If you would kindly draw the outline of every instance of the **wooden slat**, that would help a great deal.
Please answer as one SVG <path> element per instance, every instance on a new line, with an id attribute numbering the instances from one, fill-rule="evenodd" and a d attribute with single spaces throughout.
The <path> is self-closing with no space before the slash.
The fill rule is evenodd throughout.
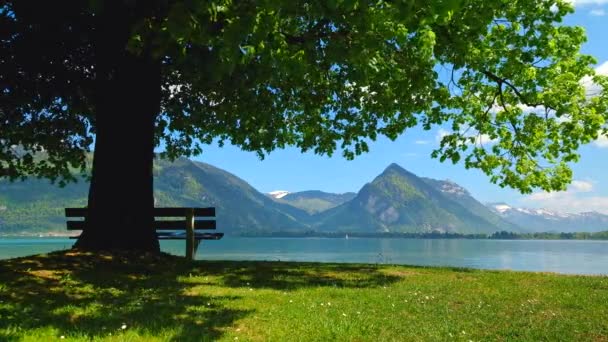
<path id="1" fill-rule="evenodd" d="M 224 237 L 224 233 L 196 233 L 195 235 L 195 239 L 200 240 L 218 240 Z"/>
<path id="2" fill-rule="evenodd" d="M 186 217 L 188 211 L 193 209 L 195 217 L 215 217 L 215 207 L 201 208 L 185 208 L 181 207 L 169 208 L 160 207 L 158 208 L 154 208 L 154 217 Z M 85 217 L 88 211 L 88 208 L 65 208 L 65 217 Z"/>
<path id="3" fill-rule="evenodd" d="M 193 210 L 195 217 L 215 217 L 215 207 L 201 208 L 164 208 L 160 207 L 154 209 L 154 215 L 157 217 L 186 217 L 189 210 Z"/>
<path id="4" fill-rule="evenodd" d="M 82 217 L 86 216 L 88 209 L 89 208 L 65 208 L 65 216 L 68 217 Z"/>
<path id="5" fill-rule="evenodd" d="M 160 230 L 185 230 L 186 226 L 185 220 L 171 220 L 169 221 L 155 221 L 155 229 Z M 200 229 L 207 230 L 216 229 L 216 220 L 194 220 L 194 229 Z M 82 230 L 84 227 L 84 221 L 67 221 L 67 230 Z"/>
<path id="6" fill-rule="evenodd" d="M 170 221 L 155 221 L 155 229 L 160 230 L 186 230 L 186 224 L 185 220 L 172 220 Z M 194 229 L 216 229 L 216 220 L 194 220 Z"/>
<path id="7" fill-rule="evenodd" d="M 67 226 L 67 230 L 82 230 L 84 227 L 84 221 L 68 221 L 66 222 Z"/>
<path id="8" fill-rule="evenodd" d="M 224 233 L 195 233 L 194 238 L 196 240 L 217 240 L 221 239 L 224 235 Z M 175 235 L 162 233 L 158 233 L 157 235 L 159 240 L 185 240 L 186 238 L 186 234 L 181 234 Z"/>
<path id="9" fill-rule="evenodd" d="M 194 238 L 198 240 L 217 240 L 221 239 L 224 235 L 224 233 L 195 233 Z M 165 240 L 185 240 L 185 233 L 182 235 L 176 235 L 173 233 L 168 233 L 159 232 L 157 235 L 158 239 Z M 70 236 L 69 239 L 75 239 L 79 238 L 79 236 Z"/>

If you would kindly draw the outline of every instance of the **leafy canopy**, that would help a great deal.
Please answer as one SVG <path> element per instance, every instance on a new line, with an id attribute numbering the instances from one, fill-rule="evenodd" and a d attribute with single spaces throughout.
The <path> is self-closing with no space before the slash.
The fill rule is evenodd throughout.
<path id="1" fill-rule="evenodd" d="M 393 140 L 409 128 L 420 124 L 428 130 L 437 125 L 452 125 L 452 132 L 446 135 L 432 156 L 457 162 L 463 160 L 466 167 L 482 169 L 495 183 L 528 192 L 537 187 L 547 190 L 563 189 L 572 176 L 568 163 L 578 160 L 577 147 L 596 139 L 606 120 L 608 79 L 594 74 L 594 58 L 579 53 L 586 36 L 581 28 L 561 25 L 562 18 L 573 10 L 568 1 L 486 0 L 387 1 L 343 0 L 319 1 L 270 0 L 262 1 L 122 1 L 132 20 L 132 33 L 125 47 L 132 54 L 147 55 L 162 62 L 162 112 L 157 115 L 156 144 L 163 143 L 170 157 L 202 153 L 204 144 L 228 142 L 263 156 L 277 148 L 293 145 L 303 150 L 328 155 L 340 150 L 347 159 L 368 151 L 368 142 L 383 134 Z M 70 167 L 84 168 L 86 155 L 95 133 L 95 98 L 96 64 L 92 38 L 96 27 L 110 8 L 101 0 L 65 5 L 52 2 L 12 1 L 0 0 L 0 176 L 17 178 L 28 174 L 70 181 Z M 594 81 L 598 94 L 587 94 L 585 85 Z M 46 158 L 35 158 L 42 151 Z"/>

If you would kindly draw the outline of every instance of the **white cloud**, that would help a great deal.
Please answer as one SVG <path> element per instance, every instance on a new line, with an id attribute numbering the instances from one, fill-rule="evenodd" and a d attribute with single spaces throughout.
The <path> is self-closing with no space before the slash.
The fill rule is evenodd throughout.
<path id="1" fill-rule="evenodd" d="M 430 143 L 430 141 L 426 140 L 416 140 L 414 143 L 418 145 L 426 145 Z"/>
<path id="2" fill-rule="evenodd" d="M 581 80 L 582 85 L 586 88 L 586 96 L 593 96 L 598 95 L 601 91 L 600 86 L 594 83 L 591 77 L 587 76 Z M 601 75 L 608 76 L 608 61 L 606 61 L 601 64 L 595 68 L 596 74 Z"/>
<path id="3" fill-rule="evenodd" d="M 608 0 L 568 0 L 576 6 L 582 6 L 595 5 L 599 5 L 608 4 Z"/>
<path id="4" fill-rule="evenodd" d="M 598 74 L 603 75 L 608 75 L 608 61 L 605 61 L 605 62 L 598 66 L 595 70 Z"/>
<path id="5" fill-rule="evenodd" d="M 586 76 L 581 81 L 583 85 L 586 89 L 586 96 L 592 97 L 600 94 L 602 90 L 599 85 L 595 84 L 590 77 Z M 603 148 L 608 148 L 608 137 L 600 132 L 599 133 L 599 137 L 593 143 L 596 147 Z M 595 68 L 595 72 L 600 75 L 608 76 L 608 61 L 606 61 L 601 64 Z M 608 3 L 608 0 L 605 1 Z"/>
<path id="6" fill-rule="evenodd" d="M 564 196 L 565 193 L 561 192 L 537 192 L 529 195 L 528 195 L 522 199 L 524 200 L 522 201 L 531 202 L 545 201 L 553 199 L 557 197 Z"/>
<path id="7" fill-rule="evenodd" d="M 497 139 L 494 139 L 490 138 L 490 136 L 486 134 L 481 134 L 476 137 L 476 144 L 481 145 L 487 144 L 491 144 L 497 142 Z"/>
<path id="8" fill-rule="evenodd" d="M 565 195 L 571 195 L 579 193 L 585 193 L 593 191 L 594 186 L 591 181 L 577 180 L 573 180 L 572 182 L 566 191 L 556 192 L 545 192 L 543 191 L 534 193 L 525 197 L 531 200 L 545 200 L 557 198 L 562 197 Z"/>
<path id="9" fill-rule="evenodd" d="M 608 197 L 603 196 L 591 195 L 589 193 L 593 192 L 594 187 L 593 182 L 581 180 L 574 180 L 566 191 L 558 192 L 537 192 L 524 197 L 521 201 L 527 204 L 531 204 L 552 210 L 573 213 L 595 211 L 608 214 Z"/>
<path id="10" fill-rule="evenodd" d="M 440 128 L 437 132 L 436 136 L 435 137 L 437 142 L 440 143 L 444 137 L 450 134 L 450 132 L 442 128 Z"/>
<path id="11" fill-rule="evenodd" d="M 601 213 L 608 214 L 608 197 L 600 196 L 590 196 L 582 197 L 566 192 L 560 193 L 550 193 L 545 196 L 540 196 L 540 192 L 526 197 L 522 201 L 528 204 L 534 203 L 535 205 L 539 205 L 546 209 L 570 213 L 574 213 L 596 211 Z"/>
<path id="12" fill-rule="evenodd" d="M 578 180 L 574 180 L 570 186 L 570 189 L 567 191 L 576 192 L 589 192 L 593 190 L 593 183 L 589 181 Z"/>
<path id="13" fill-rule="evenodd" d="M 606 13 L 604 9 L 598 8 L 596 9 L 592 9 L 589 13 L 590 15 L 595 16 L 605 16 Z"/>
<path id="14" fill-rule="evenodd" d="M 608 138 L 606 135 L 602 135 L 600 132 L 600 135 L 597 140 L 596 139 L 593 143 L 596 147 L 603 148 L 608 148 Z"/>
<path id="15" fill-rule="evenodd" d="M 467 133 L 466 137 L 475 137 L 475 144 L 478 145 L 490 144 L 494 143 L 498 141 L 497 139 L 491 139 L 489 135 L 485 134 L 479 134 L 474 132 L 476 131 L 474 131 L 470 133 Z M 438 144 L 439 143 L 440 143 L 444 137 L 451 134 L 452 132 L 442 128 L 440 128 L 437 132 L 435 137 Z"/>

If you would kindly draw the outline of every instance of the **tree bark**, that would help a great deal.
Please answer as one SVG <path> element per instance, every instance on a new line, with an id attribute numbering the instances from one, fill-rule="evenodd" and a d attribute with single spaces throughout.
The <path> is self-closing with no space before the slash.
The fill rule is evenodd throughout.
<path id="1" fill-rule="evenodd" d="M 154 127 L 156 117 L 160 111 L 161 82 L 160 62 L 144 53 L 136 55 L 127 51 L 126 46 L 133 18 L 125 14 L 101 16 L 96 49 L 97 96 L 95 106 L 95 144 L 91 183 L 88 200 L 88 214 L 84 231 L 74 247 L 87 250 L 121 250 L 159 252 L 160 248 L 154 227 L 153 163 L 154 157 Z"/>

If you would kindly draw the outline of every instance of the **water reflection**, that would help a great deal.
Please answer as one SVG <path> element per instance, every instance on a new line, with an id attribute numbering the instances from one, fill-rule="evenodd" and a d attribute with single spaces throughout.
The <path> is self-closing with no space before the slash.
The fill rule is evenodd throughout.
<path id="1" fill-rule="evenodd" d="M 339 239 L 311 238 L 237 238 L 228 236 L 218 241 L 207 241 L 201 244 L 197 255 L 198 259 L 263 260 L 331 262 L 382 263 L 433 266 L 447 266 L 489 269 L 504 269 L 584 274 L 608 274 L 608 241 L 558 241 L 474 240 L 463 240 L 383 239 L 361 238 Z M 74 240 L 51 238 L 11 239 L 2 238 L 0 242 L 0 258 L 9 258 L 69 248 Z M 161 248 L 167 252 L 180 255 L 184 254 L 184 241 L 161 241 Z"/>

